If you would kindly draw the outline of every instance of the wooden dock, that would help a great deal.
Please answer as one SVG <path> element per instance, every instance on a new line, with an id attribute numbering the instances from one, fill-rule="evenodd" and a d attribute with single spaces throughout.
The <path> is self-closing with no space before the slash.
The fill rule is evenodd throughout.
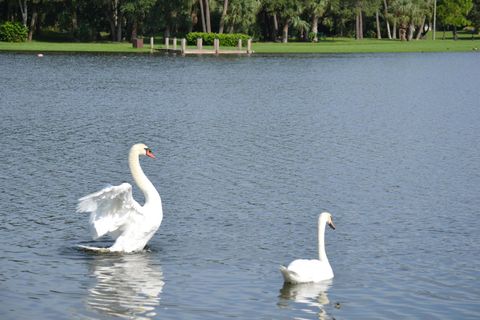
<path id="1" fill-rule="evenodd" d="M 242 45 L 242 40 L 238 40 L 238 44 L 236 49 L 220 49 L 220 44 L 219 39 L 214 39 L 214 49 L 207 49 L 203 48 L 203 42 L 201 38 L 197 39 L 197 43 L 196 48 L 187 48 L 186 43 L 186 38 L 180 39 L 180 46 L 178 46 L 178 40 L 175 38 L 172 39 L 172 43 L 170 44 L 170 38 L 165 38 L 164 48 L 156 49 L 157 51 L 162 52 L 174 54 L 178 54 L 183 56 L 188 55 L 250 55 L 254 52 L 251 48 L 252 39 L 248 39 L 246 49 Z M 151 48 L 153 49 L 153 38 L 150 39 Z"/>

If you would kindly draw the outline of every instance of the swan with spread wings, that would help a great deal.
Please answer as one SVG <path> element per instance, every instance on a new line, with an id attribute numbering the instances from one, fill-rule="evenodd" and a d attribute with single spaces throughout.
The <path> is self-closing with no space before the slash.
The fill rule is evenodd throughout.
<path id="1" fill-rule="evenodd" d="M 145 201 L 143 206 L 133 199 L 132 192 L 132 185 L 126 183 L 116 186 L 107 187 L 99 191 L 80 198 L 77 207 L 77 212 L 90 212 L 89 226 L 94 240 L 107 234 L 116 240 L 110 248 L 101 248 L 86 246 L 79 246 L 83 249 L 100 252 L 127 252 L 141 251 L 160 226 L 163 218 L 161 198 L 155 187 L 144 173 L 140 165 L 139 156 L 145 156 L 155 158 L 151 149 L 144 144 L 134 144 L 130 150 L 128 160 L 130 171 L 137 186 L 144 193 Z"/>

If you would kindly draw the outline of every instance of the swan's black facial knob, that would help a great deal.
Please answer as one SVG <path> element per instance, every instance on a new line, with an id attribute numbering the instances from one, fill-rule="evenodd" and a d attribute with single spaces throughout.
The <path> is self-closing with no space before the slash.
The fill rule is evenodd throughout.
<path id="1" fill-rule="evenodd" d="M 335 226 L 331 217 L 330 217 L 329 221 L 326 223 L 334 230 L 335 230 Z"/>
<path id="2" fill-rule="evenodd" d="M 155 157 L 151 149 L 147 147 L 146 149 L 145 147 L 145 155 L 151 158 L 155 158 Z"/>

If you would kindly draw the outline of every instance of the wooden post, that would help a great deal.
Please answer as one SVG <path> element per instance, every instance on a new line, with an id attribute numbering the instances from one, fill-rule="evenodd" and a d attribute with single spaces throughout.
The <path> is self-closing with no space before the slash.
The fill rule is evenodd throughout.
<path id="1" fill-rule="evenodd" d="M 217 54 L 218 56 L 219 52 L 219 39 L 214 39 L 214 48 L 215 54 Z"/>
<path id="2" fill-rule="evenodd" d="M 202 48 L 203 42 L 202 44 L 203 40 L 202 38 L 197 38 L 197 49 L 201 50 Z"/>
<path id="3" fill-rule="evenodd" d="M 154 46 L 154 38 L 152 37 L 150 37 L 150 49 L 153 50 Z"/>
<path id="4" fill-rule="evenodd" d="M 248 39 L 247 44 L 247 54 L 251 54 L 252 52 L 252 39 Z"/>
<path id="5" fill-rule="evenodd" d="M 169 49 L 169 38 L 167 37 L 165 37 L 165 48 L 168 49 Z"/>
<path id="6" fill-rule="evenodd" d="M 242 39 L 238 39 L 238 50 L 241 51 L 242 49 Z"/>
<path id="7" fill-rule="evenodd" d="M 173 49 L 176 50 L 177 48 L 177 39 L 175 36 L 173 39 Z"/>
<path id="8" fill-rule="evenodd" d="M 184 55 L 185 55 L 186 47 L 186 40 L 187 39 L 183 38 L 181 40 L 181 54 Z"/>

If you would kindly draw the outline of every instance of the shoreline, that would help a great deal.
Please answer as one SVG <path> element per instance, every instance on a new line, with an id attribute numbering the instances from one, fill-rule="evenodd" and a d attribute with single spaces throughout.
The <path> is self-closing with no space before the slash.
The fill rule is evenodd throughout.
<path id="1" fill-rule="evenodd" d="M 368 39 L 358 40 L 347 38 L 336 38 L 332 40 L 323 40 L 317 43 L 303 42 L 280 43 L 274 42 L 255 42 L 252 47 L 253 55 L 266 54 L 330 54 L 353 53 L 400 53 L 443 52 L 473 52 L 480 51 L 480 39 L 438 40 L 419 40 L 407 42 L 396 40 L 380 39 Z M 56 42 L 35 41 L 18 43 L 0 42 L 0 53 L 33 53 L 68 54 L 138 54 L 165 55 L 164 45 L 154 45 L 153 50 L 148 45 L 142 48 L 133 48 L 132 44 L 128 42 L 115 43 L 109 42 L 82 43 L 78 42 Z M 235 47 L 227 48 L 223 47 L 222 50 L 235 51 Z M 236 55 L 228 52 L 220 55 Z M 194 49 L 194 46 L 189 46 L 188 49 Z"/>

